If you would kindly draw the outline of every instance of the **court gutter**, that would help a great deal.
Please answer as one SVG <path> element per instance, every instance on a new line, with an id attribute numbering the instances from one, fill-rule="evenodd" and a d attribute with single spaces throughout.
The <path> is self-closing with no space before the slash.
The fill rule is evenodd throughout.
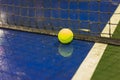
<path id="1" fill-rule="evenodd" d="M 82 63 L 74 75 L 72 79 L 73 80 L 90 80 L 99 62 L 107 46 L 107 44 L 99 43 L 95 43 L 92 48 L 89 52 L 87 56 Z M 118 24 L 120 20 L 120 15 L 115 13 L 119 13 L 120 11 L 120 3 L 114 13 L 110 19 L 110 22 L 116 24 Z M 110 28 L 109 24 L 106 24 L 105 28 L 103 29 L 102 33 L 109 33 L 109 26 Z M 111 34 L 113 34 L 117 26 L 118 25 L 111 25 Z M 102 34 L 101 36 L 104 37 L 110 37 L 110 36 Z"/>

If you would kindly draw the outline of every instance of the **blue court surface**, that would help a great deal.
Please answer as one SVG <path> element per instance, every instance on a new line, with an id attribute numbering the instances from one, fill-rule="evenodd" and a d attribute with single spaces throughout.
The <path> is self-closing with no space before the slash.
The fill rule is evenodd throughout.
<path id="1" fill-rule="evenodd" d="M 89 42 L 77 40 L 72 40 L 74 41 L 70 44 L 66 45 L 61 44 L 56 37 L 45 35 L 17 31 L 2 29 L 0 29 L 0 80 L 70 80 L 73 76 L 79 67 L 82 62 L 85 58 L 90 50 L 94 44 L 94 42 Z M 81 2 L 81 4 L 79 7 L 75 5 L 78 4 L 78 3 L 73 0 L 70 5 L 71 5 L 70 8 L 73 9 L 79 8 L 85 10 L 88 8 L 87 4 L 89 3 L 86 1 Z M 1 3 L 3 3 L 19 5 L 20 2 L 25 6 L 27 0 L 15 0 L 6 2 L 4 2 L 8 0 L 1 0 Z M 105 22 L 105 23 L 109 20 L 110 16 L 106 16 L 108 15 L 104 13 L 105 14 L 100 14 L 101 18 L 102 16 L 101 21 Z M 116 10 L 117 5 L 113 4 L 108 2 L 108 3 L 101 2 L 101 5 L 108 4 L 110 4 L 111 11 L 114 12 L 115 8 Z M 92 21 L 98 20 L 98 15 L 95 15 L 91 13 L 91 17 L 88 19 Z M 67 8 L 67 0 L 61 0 L 61 7 L 63 8 Z M 79 16 L 81 19 L 82 20 L 86 20 L 88 15 L 87 13 L 81 13 L 81 15 Z M 67 13 L 63 11 L 61 11 L 61 18 L 69 18 L 65 15 L 67 15 Z M 31 5 L 33 0 L 30 0 L 29 4 L 28 2 L 27 4 L 32 7 L 35 6 L 40 7 L 40 5 Z M 89 7 L 92 10 L 98 10 L 97 5 Z M 73 14 L 75 15 L 71 15 L 71 19 L 76 19 L 78 18 L 77 14 Z M 94 23 L 90 30 L 97 31 L 95 27 L 96 26 Z M 101 11 L 109 10 L 104 5 L 102 8 L 101 6 Z M 52 13 L 54 17 L 57 17 L 56 10 L 54 14 Z M 98 2 L 94 1 L 93 2 L 89 4 L 93 5 Z M 101 32 L 104 27 L 105 24 L 99 26 L 101 26 Z M 82 24 L 80 25 L 84 27 L 86 26 L 87 28 L 87 23 L 86 24 Z M 34 14 L 31 9 L 31 14 L 28 15 L 32 16 Z M 38 3 L 40 4 L 40 1 L 45 1 L 47 0 L 38 0 Z M 48 16 L 50 15 L 45 13 L 44 16 Z M 25 15 L 26 14 L 23 9 L 23 15 Z M 57 7 L 57 3 L 56 5 L 53 5 L 53 7 Z M 63 22 L 61 22 L 60 24 L 64 26 Z M 9 17 L 10 20 L 13 20 L 12 19 L 12 17 Z M 47 3 L 47 1 L 46 3 L 47 7 L 49 7 Z M 19 24 L 16 19 L 16 25 L 17 23 Z M 71 28 L 74 28 L 73 24 Z M 17 11 L 19 9 L 16 9 L 16 13 Z M 26 25 L 26 23 L 22 23 L 25 25 Z M 54 1 L 58 1 L 56 0 L 51 0 Z M 86 6 L 86 7 L 83 6 L 87 5 Z M 10 23 L 10 22 L 8 19 L 9 23 Z M 12 23 L 12 21 L 11 21 L 11 25 Z"/>

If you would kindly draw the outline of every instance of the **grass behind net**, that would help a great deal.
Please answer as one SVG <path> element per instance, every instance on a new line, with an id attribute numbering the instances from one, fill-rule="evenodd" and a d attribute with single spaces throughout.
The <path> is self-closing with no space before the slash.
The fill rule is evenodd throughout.
<path id="1" fill-rule="evenodd" d="M 119 66 L 120 62 L 120 46 L 118 46 L 108 45 L 108 46 L 105 51 L 102 58 L 97 67 L 95 72 L 94 72 L 93 76 L 91 80 L 119 80 L 120 78 L 119 73 L 120 75 L 120 64 Z M 118 25 L 116 30 L 113 36 L 115 38 L 119 38 L 120 40 L 120 35 L 119 37 L 120 31 L 120 22 L 119 25 Z"/>

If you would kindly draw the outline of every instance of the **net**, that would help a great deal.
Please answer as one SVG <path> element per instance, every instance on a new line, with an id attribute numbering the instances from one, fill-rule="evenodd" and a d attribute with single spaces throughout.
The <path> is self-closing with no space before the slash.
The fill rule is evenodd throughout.
<path id="1" fill-rule="evenodd" d="M 118 23 L 119 22 L 113 23 L 110 19 L 113 14 L 118 15 L 120 15 L 120 12 L 116 13 L 114 13 L 114 12 L 119 5 L 120 1 L 118 0 L 0 0 L 0 27 L 9 29 L 25 31 L 30 32 L 45 34 L 50 35 L 57 36 L 58 31 L 63 28 L 71 28 L 75 35 L 75 39 L 85 40 L 99 42 L 107 43 L 111 44 L 120 45 L 120 40 L 116 38 L 112 38 L 112 25 L 115 25 L 115 27 Z M 106 24 L 108 27 L 106 31 L 103 31 Z"/>

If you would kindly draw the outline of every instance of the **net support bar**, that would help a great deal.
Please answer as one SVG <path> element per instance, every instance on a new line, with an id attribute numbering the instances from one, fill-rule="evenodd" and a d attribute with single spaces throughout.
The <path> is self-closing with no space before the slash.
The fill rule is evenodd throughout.
<path id="1" fill-rule="evenodd" d="M 83 40 L 95 42 L 108 44 L 120 46 L 120 39 L 116 39 L 103 37 L 93 36 L 86 35 L 74 34 L 74 39 L 81 40 Z M 11 26 L 6 25 L 2 25 L 1 23 L 0 28 L 9 29 L 23 31 L 27 32 L 38 33 L 46 35 L 57 36 L 58 32 L 58 31 L 49 30 L 41 29 L 31 28 L 20 26 L 15 26 L 11 25 Z"/>

